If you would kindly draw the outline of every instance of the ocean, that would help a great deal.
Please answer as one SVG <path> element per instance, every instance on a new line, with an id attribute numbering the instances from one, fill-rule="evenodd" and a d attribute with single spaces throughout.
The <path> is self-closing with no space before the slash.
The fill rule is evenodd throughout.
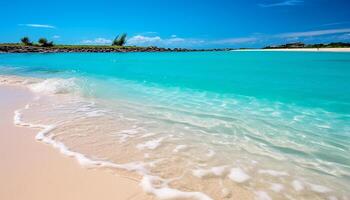
<path id="1" fill-rule="evenodd" d="M 36 138 L 52 145 L 63 153 L 77 158 L 80 163 L 89 167 L 99 167 L 106 168 L 138 178 L 143 189 L 161 199 L 177 198 L 198 199 L 239 199 L 245 197 L 260 199 L 350 199 L 350 53 L 324 52 L 243 52 L 234 51 L 230 52 L 174 52 L 152 53 L 61 53 L 39 54 L 0 54 L 0 83 L 23 85 L 36 94 L 36 98 L 15 112 L 14 123 L 18 125 L 27 125 L 41 129 Z"/>

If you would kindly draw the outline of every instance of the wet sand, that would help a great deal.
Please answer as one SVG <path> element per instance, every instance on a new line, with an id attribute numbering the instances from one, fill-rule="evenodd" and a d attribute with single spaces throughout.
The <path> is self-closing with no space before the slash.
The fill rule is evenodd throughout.
<path id="1" fill-rule="evenodd" d="M 110 199 L 127 200 L 144 200 L 153 199 L 155 198 L 144 193 L 136 180 L 114 174 L 109 171 L 101 169 L 88 169 L 81 166 L 72 158 L 66 157 L 50 146 L 39 142 L 34 138 L 38 130 L 22 127 L 16 127 L 13 123 L 14 110 L 24 107 L 27 101 L 33 97 L 29 91 L 21 87 L 0 85 L 0 155 L 1 159 L 0 170 L 0 199 L 13 200 L 20 200 L 24 199 L 29 200 L 77 200 L 81 199 L 88 200 L 101 199 L 106 200 Z"/>

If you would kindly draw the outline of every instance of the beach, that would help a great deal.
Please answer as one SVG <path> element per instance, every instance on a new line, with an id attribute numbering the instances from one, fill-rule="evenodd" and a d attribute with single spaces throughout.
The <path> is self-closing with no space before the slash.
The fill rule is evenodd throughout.
<path id="1" fill-rule="evenodd" d="M 293 52 L 350 52 L 350 48 L 288 48 L 277 48 L 275 49 L 244 49 L 232 50 L 235 51 L 263 51 L 270 52 L 268 51 L 275 52 L 273 51 L 280 52 L 288 51 Z"/>
<path id="2" fill-rule="evenodd" d="M 0 152 L 1 161 L 0 170 L 0 199 L 13 200 L 23 199 L 32 200 L 42 200 L 46 199 L 59 200 L 70 200 L 83 199 L 87 200 L 104 199 L 124 199 L 137 200 L 152 199 L 154 198 L 144 193 L 140 187 L 137 179 L 116 174 L 108 170 L 83 168 L 74 158 L 65 156 L 55 149 L 48 145 L 42 143 L 35 140 L 35 136 L 39 130 L 26 127 L 15 126 L 13 122 L 14 114 L 15 110 L 25 106 L 28 101 L 33 98 L 33 94 L 27 89 L 17 86 L 10 86 L 0 85 L 0 92 Z"/>
<path id="3" fill-rule="evenodd" d="M 4 144 L 3 155 L 25 155 L 10 158 L 26 158 L 19 164 L 10 161 L 5 165 L 14 173 L 8 173 L 5 180 L 14 180 L 12 186 L 8 184 L 0 194 L 9 195 L 9 191 L 17 197 L 15 184 L 31 182 L 36 177 L 35 188 L 50 187 L 46 184 L 41 187 L 41 177 L 59 177 L 52 188 L 46 188 L 47 196 L 65 194 L 64 200 L 81 191 L 92 199 L 98 199 L 99 192 L 108 196 L 121 195 L 119 199 L 127 199 L 134 195 L 136 199 L 162 199 L 211 200 L 256 199 L 260 200 L 281 199 L 329 199 L 348 200 L 349 153 L 349 82 L 348 53 L 338 52 L 324 52 L 320 53 L 296 52 L 237 51 L 233 52 L 139 53 L 126 54 L 106 53 L 9 54 L 0 54 L 0 70 L 1 100 L 5 102 L 6 122 L 0 130 L 20 130 L 11 135 L 13 143 Z M 67 188 L 57 186 L 70 177 L 70 182 L 84 184 Z M 44 168 L 34 167 L 47 160 L 53 165 L 44 164 Z M 39 188 L 36 192 L 28 191 L 27 196 L 39 194 Z M 14 142 L 23 140 L 29 145 L 19 145 Z M 87 188 L 86 184 L 92 184 L 96 191 Z M 46 155 L 35 156 L 39 151 Z M 19 174 L 18 165 L 24 172 Z M 18 146 L 28 147 L 22 151 Z M 26 174 L 24 181 L 18 179 Z M 60 187 L 60 194 L 54 193 Z M 34 169 L 40 169 L 40 175 Z"/>
<path id="4" fill-rule="evenodd" d="M 219 1 L 158 0 L 152 1 L 137 0 L 133 1 L 37 1 L 1 0 L 0 42 L 0 200 L 350 200 L 350 0 L 329 1 L 283 0 Z"/>

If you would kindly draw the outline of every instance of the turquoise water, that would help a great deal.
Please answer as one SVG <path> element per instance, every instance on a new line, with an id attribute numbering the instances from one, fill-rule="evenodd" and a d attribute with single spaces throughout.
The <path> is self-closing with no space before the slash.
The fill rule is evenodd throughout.
<path id="1" fill-rule="evenodd" d="M 349 81 L 350 75 L 350 57 L 348 53 L 273 52 L 201 52 L 199 53 L 145 53 L 115 54 L 111 53 L 101 54 L 72 53 L 66 54 L 6 54 L 0 55 L 0 65 L 20 67 L 19 71 L 40 76 L 46 73 L 73 71 L 80 75 L 93 77 L 100 76 L 115 77 L 119 79 L 131 80 L 143 83 L 152 83 L 167 87 L 174 87 L 189 88 L 202 91 L 209 91 L 221 94 L 236 94 L 256 97 L 276 101 L 300 104 L 312 107 L 320 107 L 332 111 L 350 113 L 350 85 Z"/>
<path id="2" fill-rule="evenodd" d="M 74 84 L 58 84 L 63 87 L 78 87 L 67 91 L 79 91 L 84 98 L 93 99 L 114 113 L 120 113 L 139 122 L 130 122 L 130 126 L 140 126 L 143 130 L 142 134 L 156 133 L 153 142 L 163 143 L 153 149 L 152 142 L 150 150 L 166 151 L 170 146 L 178 148 L 173 152 L 178 152 L 182 147 L 178 144 L 185 144 L 196 153 L 216 152 L 216 160 L 205 160 L 206 168 L 218 166 L 237 165 L 255 179 L 246 186 L 251 189 L 264 188 L 264 169 L 278 170 L 288 174 L 288 178 L 276 177 L 286 189 L 284 193 L 300 199 L 329 198 L 336 196 L 340 199 L 349 197 L 348 187 L 350 178 L 350 53 L 304 52 L 188 52 L 182 53 L 90 53 L 28 54 L 0 54 L 0 74 L 40 78 L 48 80 L 58 79 L 73 80 Z M 311 194 L 298 192 L 293 181 L 297 180 L 305 178 L 304 185 Z M 267 194 L 278 199 L 287 198 L 275 190 Z M 314 188 L 311 183 L 320 184 L 336 193 Z M 185 161 L 196 160 L 195 155 L 182 155 Z M 190 170 L 204 168 L 198 163 L 191 163 Z M 252 169 L 250 161 L 258 161 L 260 168 Z M 144 148 L 139 140 L 131 140 L 130 144 L 138 143 L 139 150 Z M 118 162 L 122 158 L 104 155 L 114 162 Z M 157 176 L 171 178 L 170 174 L 158 172 Z M 52 82 L 46 82 L 39 87 L 51 87 Z M 107 130 L 100 133 L 110 140 Z M 180 189 L 183 183 L 174 183 L 174 187 Z M 205 191 L 202 187 L 198 186 L 194 190 Z M 167 160 L 167 166 L 177 162 Z M 167 167 L 160 165 L 159 172 Z M 159 124 L 152 126 L 145 122 Z M 222 181 L 229 177 L 220 177 Z M 169 158 L 168 154 L 164 153 L 164 157 Z"/>

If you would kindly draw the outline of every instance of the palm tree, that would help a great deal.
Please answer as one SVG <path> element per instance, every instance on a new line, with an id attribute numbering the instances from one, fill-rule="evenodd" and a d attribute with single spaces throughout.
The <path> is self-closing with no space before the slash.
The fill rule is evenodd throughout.
<path id="1" fill-rule="evenodd" d="M 117 36 L 114 40 L 112 44 L 112 46 L 123 46 L 126 42 L 126 40 L 127 34 L 125 33 L 122 34 Z"/>
<path id="2" fill-rule="evenodd" d="M 22 39 L 21 37 L 21 41 L 24 45 L 28 45 L 29 46 L 33 44 L 31 43 L 29 38 L 27 37 L 23 37 Z"/>

